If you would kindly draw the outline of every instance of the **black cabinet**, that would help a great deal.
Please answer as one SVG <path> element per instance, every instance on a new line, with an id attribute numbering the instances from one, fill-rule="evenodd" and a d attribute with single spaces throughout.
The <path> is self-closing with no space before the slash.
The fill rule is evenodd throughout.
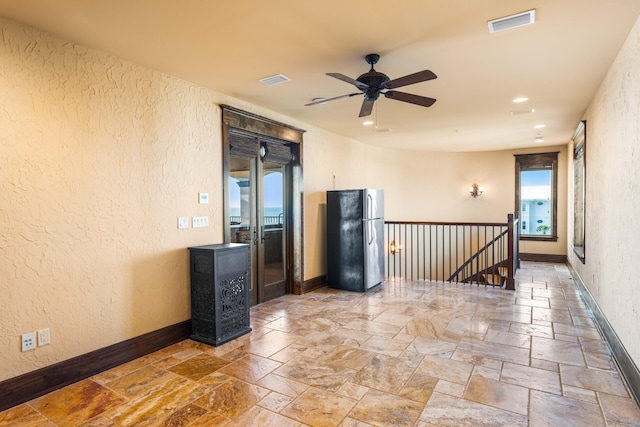
<path id="1" fill-rule="evenodd" d="M 250 325 L 249 302 L 249 291 L 250 279 L 248 267 L 249 245 L 231 243 L 229 244 L 216 244 L 189 248 L 190 254 L 192 332 L 191 339 L 216 346 L 223 344 L 251 331 Z"/>

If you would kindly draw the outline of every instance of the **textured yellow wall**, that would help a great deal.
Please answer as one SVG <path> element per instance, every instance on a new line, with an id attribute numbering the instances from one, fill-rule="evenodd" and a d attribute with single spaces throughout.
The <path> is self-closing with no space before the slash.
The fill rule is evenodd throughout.
<path id="1" fill-rule="evenodd" d="M 307 130 L 303 144 L 305 280 L 325 274 L 325 190 L 335 188 L 382 188 L 386 192 L 388 220 L 441 220 L 502 221 L 513 208 L 513 153 L 432 153 L 401 151 L 371 147 L 112 56 L 0 18 L 0 244 L 0 381 L 5 379 L 167 326 L 190 318 L 188 256 L 186 247 L 222 241 L 221 129 L 219 104 L 227 104 Z M 19 334 L 50 327 L 52 344 L 21 354 Z M 177 216 L 209 216 L 210 228 L 177 230 Z M 465 192 L 472 181 L 486 186 L 486 194 L 473 201 Z M 197 192 L 209 192 L 210 204 L 198 205 Z M 535 252 L 559 253 L 549 246 Z M 564 254 L 566 240 L 559 246 Z"/>
<path id="2" fill-rule="evenodd" d="M 222 242 L 221 103 L 307 129 L 304 146 L 349 143 L 346 139 L 219 93 L 7 20 L 0 19 L 0 256 L 0 381 L 167 326 L 190 318 L 188 255 L 187 246 Z M 21 354 L 19 334 L 49 327 L 53 344 Z M 209 228 L 177 230 L 177 217 L 209 216 Z M 305 221 L 307 229 L 319 229 L 312 202 Z M 321 274 L 322 260 L 311 260 L 311 278 Z M 210 204 L 198 205 L 198 192 L 209 192 Z M 310 171 L 309 185 L 313 188 L 315 176 Z M 311 256 L 317 256 L 312 239 Z"/>
<path id="3" fill-rule="evenodd" d="M 586 151 L 585 240 L 585 265 L 574 255 L 571 246 L 573 238 L 573 211 L 570 205 L 570 230 L 569 247 L 570 261 L 597 302 L 636 364 L 640 366 L 640 341 L 637 336 L 640 323 L 640 288 L 638 284 L 638 259 L 640 255 L 640 18 L 636 23 L 602 83 L 586 113 L 587 127 Z"/>
<path id="4" fill-rule="evenodd" d="M 198 205 L 197 192 L 208 192 L 212 201 L 222 199 L 218 172 L 221 167 L 220 112 L 210 91 L 110 56 L 7 21 L 1 21 L 3 42 L 0 46 L 0 284 L 0 380 L 190 318 L 189 306 L 187 246 L 222 241 L 220 203 Z M 52 344 L 26 353 L 19 352 L 19 333 L 50 327 Z M 177 216 L 209 215 L 210 228 L 177 230 Z"/>

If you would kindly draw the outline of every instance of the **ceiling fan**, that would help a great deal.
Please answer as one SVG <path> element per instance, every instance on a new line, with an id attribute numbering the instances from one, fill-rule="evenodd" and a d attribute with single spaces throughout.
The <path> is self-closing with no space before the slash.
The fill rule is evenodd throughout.
<path id="1" fill-rule="evenodd" d="M 365 56 L 366 62 L 371 65 L 371 69 L 367 73 L 360 75 L 356 80 L 339 73 L 327 73 L 327 75 L 351 84 L 357 87 L 361 91 L 327 99 L 319 98 L 304 106 L 309 106 L 321 104 L 338 99 L 364 94 L 364 100 L 361 107 L 359 117 L 369 116 L 373 110 L 374 102 L 382 95 L 389 99 L 401 101 L 425 107 L 429 107 L 435 103 L 436 99 L 421 96 L 393 90 L 392 89 L 434 79 L 438 77 L 431 71 L 427 70 L 420 71 L 406 76 L 391 80 L 387 75 L 374 70 L 374 65 L 379 61 L 380 57 L 378 54 L 369 54 Z"/>

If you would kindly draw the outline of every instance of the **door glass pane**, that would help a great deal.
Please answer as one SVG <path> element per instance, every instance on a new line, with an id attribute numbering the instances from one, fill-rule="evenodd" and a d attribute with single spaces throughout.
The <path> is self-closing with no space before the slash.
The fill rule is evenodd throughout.
<path id="1" fill-rule="evenodd" d="M 264 255 L 264 278 L 265 286 L 279 282 L 284 281 L 285 277 L 284 272 L 284 226 L 285 222 L 284 197 L 284 185 L 283 166 L 273 163 L 265 162 L 263 165 L 263 198 L 264 202 L 263 213 Z"/>
<path id="2" fill-rule="evenodd" d="M 540 236 L 549 236 L 553 228 L 552 219 L 552 173 L 551 169 L 542 169 L 527 170 L 523 168 L 520 174 L 520 207 L 521 235 Z"/>
<path id="3" fill-rule="evenodd" d="M 232 157 L 231 160 L 232 165 L 229 178 L 229 198 L 230 214 L 231 242 L 236 243 L 251 243 L 251 220 L 252 216 L 251 197 L 250 164 L 250 159 Z"/>
<path id="4" fill-rule="evenodd" d="M 252 181 L 252 177 L 255 176 L 255 160 L 247 158 L 230 156 L 229 189 L 230 243 L 244 243 L 250 245 L 249 258 L 250 286 L 250 304 L 254 306 L 257 302 L 257 296 L 256 251 L 255 245 L 256 235 L 255 219 L 256 217 L 255 198 L 253 194 L 255 190 L 255 185 Z"/>

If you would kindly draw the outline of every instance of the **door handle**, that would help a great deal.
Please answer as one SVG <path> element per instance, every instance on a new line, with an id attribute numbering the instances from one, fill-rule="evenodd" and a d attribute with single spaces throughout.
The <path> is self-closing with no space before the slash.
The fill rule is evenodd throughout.
<path id="1" fill-rule="evenodd" d="M 257 245 L 257 231 L 254 227 L 253 232 L 253 244 L 256 245 Z"/>

